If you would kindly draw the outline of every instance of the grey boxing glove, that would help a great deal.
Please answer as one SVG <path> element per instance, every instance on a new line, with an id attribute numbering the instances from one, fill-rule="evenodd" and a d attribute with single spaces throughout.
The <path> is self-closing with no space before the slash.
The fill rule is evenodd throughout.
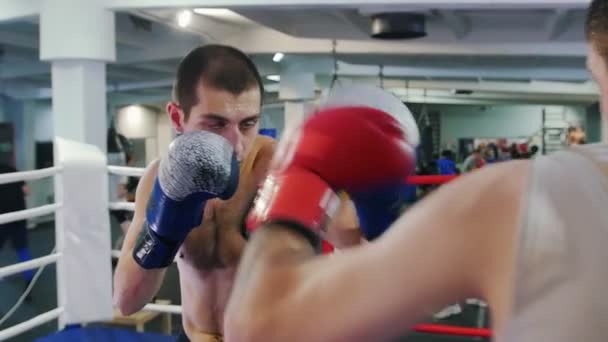
<path id="1" fill-rule="evenodd" d="M 170 146 L 167 157 L 161 161 L 158 174 L 146 210 L 146 221 L 143 232 L 133 252 L 134 259 L 144 269 L 164 268 L 172 263 L 177 252 L 190 231 L 201 224 L 204 208 L 207 201 L 214 198 L 228 199 L 236 192 L 239 180 L 239 164 L 231 144 L 223 137 L 210 132 L 200 131 L 181 135 Z"/>

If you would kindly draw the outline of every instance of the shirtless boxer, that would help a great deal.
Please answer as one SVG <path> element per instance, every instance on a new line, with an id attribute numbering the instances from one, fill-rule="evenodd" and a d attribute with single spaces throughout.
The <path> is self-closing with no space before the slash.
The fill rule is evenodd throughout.
<path id="1" fill-rule="evenodd" d="M 275 179 L 276 197 L 258 199 L 252 214 L 260 223 L 244 253 L 225 315 L 227 341 L 383 341 L 399 335 L 443 306 L 469 298 L 479 298 L 488 301 L 491 310 L 496 341 L 600 342 L 608 337 L 608 301 L 603 293 L 608 278 L 606 241 L 608 237 L 608 144 L 586 145 L 528 161 L 500 163 L 462 177 L 442 187 L 412 208 L 376 241 L 329 258 L 315 254 L 316 235 L 325 212 L 313 196 L 301 200 L 301 208 L 311 209 L 308 213 L 289 206 L 289 191 L 298 185 L 291 181 L 294 177 L 312 177 L 320 189 L 355 189 L 362 186 L 373 187 L 379 180 L 396 181 L 386 170 L 365 170 L 364 178 L 351 168 L 374 156 L 340 147 L 333 139 L 343 139 L 345 131 L 354 129 L 352 123 L 345 124 L 331 136 L 319 128 L 317 120 L 331 121 L 337 113 L 325 111 L 310 119 L 302 131 L 291 162 L 271 174 Z M 591 47 L 588 58 L 588 66 L 601 90 L 603 119 L 608 121 L 608 0 L 594 0 L 591 4 L 587 30 Z M 385 158 L 381 163 L 397 160 L 407 166 L 408 154 L 395 149 L 395 145 L 407 144 L 407 140 L 388 135 L 384 141 L 378 140 L 372 128 L 360 133 L 362 139 L 376 138 L 376 148 L 383 150 Z M 323 141 L 325 149 L 315 148 L 316 155 L 307 144 Z M 335 158 L 341 160 L 342 168 L 332 169 Z M 471 187 L 480 191 L 470 196 Z M 333 178 L 338 171 L 343 178 Z"/>
<path id="2" fill-rule="evenodd" d="M 226 46 L 208 45 L 194 50 L 183 59 L 179 66 L 174 87 L 173 102 L 168 104 L 167 111 L 175 129 L 182 137 L 196 131 L 208 131 L 224 137 L 230 144 L 240 162 L 240 172 L 237 192 L 227 200 L 211 199 L 206 202 L 203 219 L 199 228 L 188 231 L 182 245 L 178 240 L 170 247 L 179 249 L 177 260 L 181 289 L 184 333 L 177 339 L 185 341 L 212 341 L 221 340 L 224 307 L 231 289 L 236 266 L 246 241 L 241 234 L 242 221 L 255 195 L 258 185 L 263 178 L 274 149 L 273 140 L 257 134 L 263 93 L 263 85 L 257 70 L 249 58 L 238 50 Z M 162 284 L 166 267 L 157 261 L 135 260 L 134 255 L 148 234 L 147 207 L 159 170 L 159 160 L 149 165 L 140 181 L 136 195 L 136 210 L 122 249 L 114 280 L 115 302 L 123 314 L 131 314 L 139 310 L 152 299 Z M 344 206 L 343 222 L 336 221 L 336 230 L 352 223 L 356 217 Z M 351 230 L 346 234 L 335 233 L 338 239 L 346 239 L 357 231 Z M 208 145 L 219 144 L 217 140 L 211 139 Z M 169 252 L 163 259 L 173 258 Z M 354 243 L 352 236 L 347 243 Z M 171 232 L 162 232 L 171 237 Z"/>

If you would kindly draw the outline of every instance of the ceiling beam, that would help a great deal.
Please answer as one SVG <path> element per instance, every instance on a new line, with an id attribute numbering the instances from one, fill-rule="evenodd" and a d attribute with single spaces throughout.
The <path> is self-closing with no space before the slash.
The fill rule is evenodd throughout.
<path id="1" fill-rule="evenodd" d="M 384 80 L 385 87 L 390 88 L 412 88 L 436 90 L 449 90 L 458 89 L 469 90 L 475 92 L 485 92 L 509 94 L 509 93 L 522 94 L 539 94 L 556 95 L 560 96 L 565 95 L 577 95 L 598 97 L 599 93 L 597 86 L 593 82 L 579 83 L 553 82 L 542 82 L 538 81 L 528 82 L 496 82 L 482 81 L 484 82 L 449 81 L 393 80 Z M 373 79 L 368 82 L 379 82 Z"/>
<path id="2" fill-rule="evenodd" d="M 29 60 L 37 61 L 39 59 L 38 50 L 22 49 L 5 49 L 0 57 L 0 63 L 5 64 L 9 64 L 13 63 L 17 64 L 22 63 Z"/>
<path id="3" fill-rule="evenodd" d="M 193 14 L 190 24 L 185 28 L 178 25 L 176 18 L 178 11 L 173 11 L 176 17 L 168 17 L 165 15 L 159 15 L 153 11 L 138 10 L 133 12 L 136 15 L 149 20 L 157 22 L 170 29 L 173 34 L 177 33 L 178 34 L 183 35 L 184 33 L 198 36 L 202 39 L 216 42 L 221 41 L 224 37 L 235 34 L 240 33 L 241 29 L 211 17 L 197 14 Z"/>
<path id="4" fill-rule="evenodd" d="M 404 67 L 384 66 L 382 72 L 385 77 L 413 78 L 433 78 L 456 79 L 467 78 L 476 79 L 480 77 L 488 79 L 519 80 L 548 80 L 571 81 L 586 81 L 590 79 L 589 72 L 583 68 L 545 67 L 535 67 L 531 68 L 515 67 L 429 67 L 422 66 L 410 67 Z M 372 76 L 380 74 L 380 67 L 364 65 L 348 65 L 344 63 L 340 63 L 338 69 L 338 75 Z"/>
<path id="5" fill-rule="evenodd" d="M 164 65 L 160 63 L 144 63 L 140 64 L 128 64 L 129 68 L 133 68 L 135 69 L 151 71 L 159 73 L 163 73 L 173 75 L 176 71 L 176 66 L 172 66 Z"/>
<path id="6" fill-rule="evenodd" d="M 379 0 L 375 2 L 368 0 L 173 0 L 170 4 L 165 0 L 106 0 L 107 8 L 118 10 L 131 9 L 181 7 L 185 8 L 190 7 L 228 7 L 251 8 L 259 7 L 266 8 L 350 8 L 362 6 L 384 7 L 384 10 L 392 10 L 386 6 L 396 6 L 402 8 L 418 9 L 429 8 L 445 8 L 449 9 L 466 8 L 488 9 L 505 8 L 554 8 L 558 7 L 579 8 L 586 8 L 590 0 L 495 0 L 491 1 L 483 0 Z"/>
<path id="7" fill-rule="evenodd" d="M 472 26 L 471 22 L 466 18 L 462 16 L 457 14 L 452 10 L 439 10 L 435 12 L 439 18 L 441 18 L 454 34 L 455 37 L 460 40 L 464 38 L 471 32 Z"/>
<path id="8" fill-rule="evenodd" d="M 368 53 L 391 55 L 417 55 L 421 54 L 434 55 L 453 55 L 518 56 L 524 57 L 537 56 L 586 57 L 587 45 L 585 41 L 571 42 L 545 42 L 541 41 L 519 42 L 465 42 L 460 41 L 446 42 L 431 42 L 423 40 L 408 41 L 408 43 L 365 40 L 337 40 L 336 53 L 361 54 L 370 54 Z M 332 40 L 325 39 L 296 38 L 283 33 L 265 28 L 258 28 L 239 35 L 235 35 L 226 39 L 225 43 L 236 46 L 249 53 L 256 54 L 270 54 L 279 51 L 284 53 L 321 54 L 332 53 Z"/>
<path id="9" fill-rule="evenodd" d="M 554 11 L 554 12 L 549 19 L 545 25 L 545 32 L 547 39 L 551 41 L 556 39 L 568 29 L 572 20 L 572 12 L 567 9 L 562 8 Z"/>
<path id="10" fill-rule="evenodd" d="M 0 44 L 6 45 L 29 49 L 35 50 L 39 50 L 39 41 L 37 36 L 29 34 L 22 33 L 12 32 L 7 29 L 2 29 L 0 32 Z"/>
<path id="11" fill-rule="evenodd" d="M 9 64 L 0 65 L 0 79 L 10 79 L 43 75 L 50 74 L 51 70 L 49 63 L 38 62 L 33 63 L 29 63 Z"/>
<path id="12" fill-rule="evenodd" d="M 30 17 L 39 15 L 41 6 L 41 0 L 2 0 L 2 8 L 0 11 L 0 23 L 13 21 L 20 20 Z"/>
<path id="13" fill-rule="evenodd" d="M 354 28 L 366 37 L 370 35 L 372 22 L 370 18 L 360 15 L 357 11 L 353 10 L 335 10 L 331 12 L 331 16 L 332 15 L 348 24 Z"/>
<path id="14" fill-rule="evenodd" d="M 117 64 L 125 64 L 151 62 L 162 60 L 175 59 L 181 59 L 194 48 L 204 44 L 204 40 L 200 37 L 191 36 L 187 36 L 180 39 L 169 40 L 146 49 L 140 49 L 135 51 L 129 50 L 131 51 L 117 50 Z"/>
<path id="15" fill-rule="evenodd" d="M 463 65 L 446 66 L 429 64 L 418 64 L 414 66 L 391 66 L 385 65 L 382 69 L 382 74 L 388 78 L 425 78 L 454 79 L 467 79 L 476 80 L 481 79 L 522 80 L 533 80 L 582 82 L 590 80 L 590 76 L 583 63 L 578 67 L 551 66 L 549 63 L 539 66 L 532 64 L 528 66 L 510 66 L 506 63 L 499 63 L 483 66 L 476 66 L 476 62 L 472 61 Z M 285 63 L 281 63 L 283 73 L 298 72 L 314 73 L 318 75 L 326 74 L 330 75 L 334 74 L 334 66 L 332 58 L 325 56 L 288 56 L 285 57 Z M 380 65 L 354 64 L 338 61 L 337 75 L 342 76 L 378 76 L 380 72 Z"/>

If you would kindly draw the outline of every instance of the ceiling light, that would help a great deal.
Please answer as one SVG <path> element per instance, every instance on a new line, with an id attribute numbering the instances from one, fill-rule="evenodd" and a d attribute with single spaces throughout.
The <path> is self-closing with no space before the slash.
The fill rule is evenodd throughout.
<path id="1" fill-rule="evenodd" d="M 198 14 L 210 16 L 218 16 L 220 17 L 231 16 L 235 14 L 234 12 L 228 9 L 222 8 L 196 8 L 195 7 L 194 12 Z"/>
<path id="2" fill-rule="evenodd" d="M 267 79 L 272 81 L 279 82 L 280 80 L 280 75 L 269 75 L 268 74 Z"/>
<path id="3" fill-rule="evenodd" d="M 185 10 L 180 12 L 177 14 L 177 21 L 179 26 L 182 27 L 186 27 L 190 24 L 192 17 L 192 12 L 189 10 Z"/>
<path id="4" fill-rule="evenodd" d="M 278 63 L 279 62 L 283 59 L 284 55 L 283 53 L 278 52 L 276 53 L 275 53 L 273 57 L 273 61 Z"/>

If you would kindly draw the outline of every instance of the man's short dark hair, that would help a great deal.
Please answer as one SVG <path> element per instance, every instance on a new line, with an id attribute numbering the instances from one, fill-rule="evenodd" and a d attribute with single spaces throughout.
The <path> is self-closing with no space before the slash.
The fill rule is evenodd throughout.
<path id="1" fill-rule="evenodd" d="M 258 87 L 262 100 L 264 92 L 262 80 L 258 70 L 252 60 L 243 52 L 233 47 L 215 44 L 209 44 L 194 49 L 183 58 L 178 66 L 176 78 L 173 89 L 173 100 L 179 104 L 187 118 L 193 106 L 199 102 L 196 89 L 201 82 L 206 85 L 215 89 L 227 91 L 235 95 L 239 95 L 252 87 Z"/>
<path id="2" fill-rule="evenodd" d="M 608 34 L 608 0 L 593 0 L 589 6 L 586 19 L 585 29 L 586 35 L 588 40 L 593 40 L 596 35 L 604 35 Z"/>

